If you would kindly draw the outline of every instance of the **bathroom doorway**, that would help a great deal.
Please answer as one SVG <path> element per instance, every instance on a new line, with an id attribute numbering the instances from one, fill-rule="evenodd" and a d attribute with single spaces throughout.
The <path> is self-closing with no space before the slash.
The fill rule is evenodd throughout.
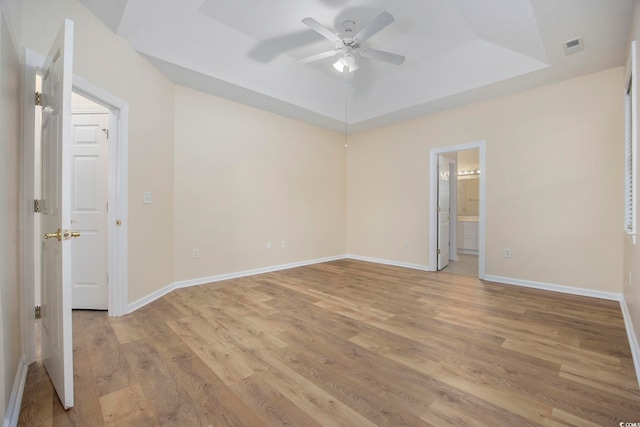
<path id="1" fill-rule="evenodd" d="M 483 278 L 485 273 L 485 259 L 484 255 L 485 239 L 485 217 L 484 213 L 485 199 L 485 145 L 483 141 L 473 143 L 431 150 L 430 155 L 432 170 L 431 175 L 431 188 L 430 252 L 433 257 L 433 270 L 473 276 Z M 440 226 L 439 218 L 443 215 L 439 211 L 439 184 L 440 178 L 439 165 L 445 158 L 449 163 L 450 173 L 449 198 L 450 202 L 449 207 L 450 225 L 448 231 L 449 247 L 444 250 L 438 246 L 445 240 L 438 234 L 446 231 Z M 442 253 L 448 253 L 449 263 L 437 262 Z"/>

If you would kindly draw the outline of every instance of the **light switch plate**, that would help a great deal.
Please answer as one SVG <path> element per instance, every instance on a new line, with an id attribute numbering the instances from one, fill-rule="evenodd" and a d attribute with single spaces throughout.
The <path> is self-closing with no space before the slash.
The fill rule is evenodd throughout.
<path id="1" fill-rule="evenodd" d="M 143 203 L 146 204 L 151 204 L 152 202 L 152 193 L 150 192 L 144 192 L 143 195 Z"/>

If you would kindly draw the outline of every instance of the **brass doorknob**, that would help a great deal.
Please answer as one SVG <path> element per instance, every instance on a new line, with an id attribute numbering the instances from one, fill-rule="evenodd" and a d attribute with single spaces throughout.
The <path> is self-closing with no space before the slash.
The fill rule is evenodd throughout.
<path id="1" fill-rule="evenodd" d="M 62 234 L 62 239 L 65 240 L 69 240 L 72 238 L 78 237 L 80 236 L 80 232 L 76 232 L 69 230 L 64 230 Z"/>
<path id="2" fill-rule="evenodd" d="M 67 240 L 81 236 L 81 234 L 82 233 L 68 230 L 63 230 L 59 229 L 54 233 L 48 233 L 44 235 L 45 240 L 46 239 L 55 238 L 59 241 L 63 240 L 61 239 Z"/>
<path id="3" fill-rule="evenodd" d="M 47 239 L 53 238 L 57 238 L 58 241 L 61 241 L 62 235 L 62 231 L 63 230 L 59 229 L 54 233 L 48 233 L 44 235 L 44 238 Z"/>

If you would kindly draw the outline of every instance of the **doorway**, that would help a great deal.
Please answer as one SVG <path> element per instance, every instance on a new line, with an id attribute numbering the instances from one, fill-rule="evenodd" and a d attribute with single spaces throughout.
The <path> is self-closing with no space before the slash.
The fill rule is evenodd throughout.
<path id="1" fill-rule="evenodd" d="M 108 310 L 108 252 L 107 238 L 109 231 L 109 225 L 107 221 L 107 187 L 109 159 L 108 154 L 108 144 L 111 131 L 109 125 L 109 110 L 101 105 L 74 92 L 72 96 L 72 113 L 71 178 L 71 221 L 73 229 L 81 234 L 80 238 L 71 241 L 72 309 Z"/>
<path id="2" fill-rule="evenodd" d="M 470 143 L 430 150 L 430 234 L 429 243 L 432 271 L 441 270 L 460 274 L 473 275 L 482 279 L 485 275 L 485 188 L 486 164 L 485 155 L 485 141 Z M 443 188 L 450 190 L 446 196 L 449 202 L 446 207 L 449 219 L 447 228 L 441 226 L 443 214 L 441 203 Z M 441 166 L 443 162 L 450 166 L 449 181 L 447 186 L 441 186 Z M 469 158 L 473 158 L 473 153 L 477 153 L 477 160 L 469 162 Z M 442 260 L 442 253 L 448 253 L 448 259 Z M 459 192 L 460 184 L 464 189 Z M 445 243 L 447 248 L 440 248 Z M 446 237 L 441 234 L 448 233 Z"/>
<path id="3" fill-rule="evenodd" d="M 110 316 L 121 316 L 128 312 L 127 232 L 128 218 L 127 188 L 128 174 L 127 166 L 128 124 L 128 104 L 74 74 L 73 79 L 73 92 L 94 105 L 107 115 L 109 138 L 106 154 L 109 160 L 106 169 L 106 214 L 105 259 L 108 278 L 107 296 L 107 309 Z M 34 225 L 38 222 L 34 210 L 34 200 L 38 199 L 36 192 L 40 165 L 35 162 L 37 133 L 35 130 L 38 110 L 33 103 L 37 77 L 40 73 L 45 59 L 28 49 L 24 49 L 23 100 L 23 150 L 22 154 L 23 168 L 23 205 L 31 207 L 23 210 L 24 227 L 22 251 L 23 295 L 23 338 L 26 364 L 34 363 L 36 355 L 36 347 L 34 307 L 39 297 L 37 291 L 40 287 L 38 252 L 36 248 L 40 245 L 42 232 Z"/>

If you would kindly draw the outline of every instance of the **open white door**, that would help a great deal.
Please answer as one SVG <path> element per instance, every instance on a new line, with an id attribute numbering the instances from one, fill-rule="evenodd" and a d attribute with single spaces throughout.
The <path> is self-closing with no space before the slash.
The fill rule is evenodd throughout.
<path id="1" fill-rule="evenodd" d="M 71 224 L 70 205 L 71 174 L 70 176 L 71 119 L 72 67 L 73 57 L 73 21 L 65 20 L 63 27 L 58 34 L 48 55 L 43 70 L 42 93 L 43 114 L 42 119 L 42 229 L 45 235 L 42 241 L 42 285 L 43 289 L 41 309 L 42 323 L 42 355 L 44 364 L 63 406 L 68 409 L 74 405 L 71 290 L 71 238 L 76 236 L 69 229 Z"/>
<path id="2" fill-rule="evenodd" d="M 75 230 L 82 233 L 82 238 L 72 241 L 72 309 L 83 309 L 107 310 L 109 300 L 107 278 L 108 273 L 107 220 L 107 180 L 108 152 L 107 139 L 109 124 L 109 113 L 76 113 L 72 114 L 73 137 L 71 169 L 72 173 L 71 198 L 71 222 Z"/>
<path id="3" fill-rule="evenodd" d="M 450 162 L 443 156 L 439 154 L 438 159 L 438 227 L 437 250 L 437 269 L 441 270 L 449 264 L 450 254 L 450 188 L 449 184 L 450 170 Z"/>

